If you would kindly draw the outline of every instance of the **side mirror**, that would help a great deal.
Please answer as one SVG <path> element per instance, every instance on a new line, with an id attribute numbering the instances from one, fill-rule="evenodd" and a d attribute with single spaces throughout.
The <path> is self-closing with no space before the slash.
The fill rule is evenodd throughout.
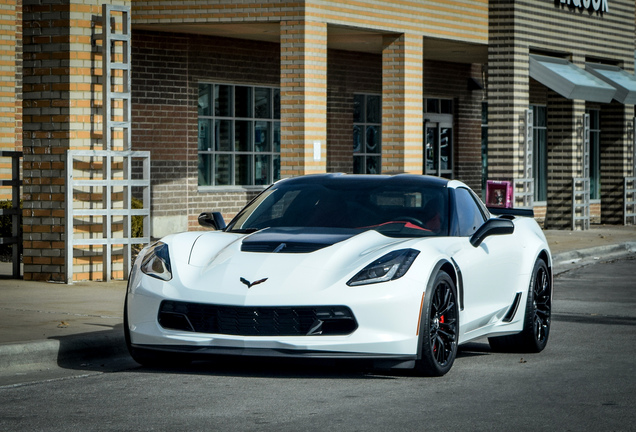
<path id="1" fill-rule="evenodd" d="M 225 222 L 221 213 L 219 212 L 203 212 L 198 217 L 198 222 L 200 226 L 212 228 L 215 230 L 223 230 L 226 226 Z"/>
<path id="2" fill-rule="evenodd" d="M 498 219 L 490 219 L 483 224 L 471 237 L 470 242 L 474 247 L 478 247 L 486 237 L 494 235 L 506 235 L 514 233 L 514 223 L 508 219 L 496 218 Z"/>

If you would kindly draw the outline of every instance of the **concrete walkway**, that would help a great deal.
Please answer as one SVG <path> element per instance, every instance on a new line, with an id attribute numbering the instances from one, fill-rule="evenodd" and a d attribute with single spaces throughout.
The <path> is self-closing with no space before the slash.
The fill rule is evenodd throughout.
<path id="1" fill-rule="evenodd" d="M 17 280 L 10 279 L 11 263 L 0 263 L 0 295 L 2 299 L 0 307 L 0 374 L 7 374 L 20 369 L 64 366 L 68 363 L 94 362 L 100 359 L 127 356 L 123 335 L 122 316 L 126 285 L 125 281 L 106 282 L 84 282 L 71 285 Z M 599 261 L 631 255 L 636 256 L 636 227 L 594 226 L 590 231 L 545 231 L 552 251 L 556 274 Z"/>

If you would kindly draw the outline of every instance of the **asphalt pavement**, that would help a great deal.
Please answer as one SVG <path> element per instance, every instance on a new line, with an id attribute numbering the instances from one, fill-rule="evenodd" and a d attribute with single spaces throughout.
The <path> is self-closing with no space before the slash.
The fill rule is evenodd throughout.
<path id="1" fill-rule="evenodd" d="M 0 263 L 0 295 L 2 299 L 0 307 L 0 374 L 12 374 L 25 369 L 58 367 L 68 363 L 97 362 L 101 359 L 127 356 L 122 327 L 123 305 L 126 289 L 126 281 L 96 282 L 83 282 L 70 285 L 55 283 L 25 281 L 10 278 L 12 268 L 10 263 Z M 545 231 L 552 253 L 555 273 L 559 274 L 581 266 L 592 264 L 597 261 L 615 259 L 636 254 L 636 226 L 608 226 L 596 225 L 587 231 L 565 231 L 549 230 Z"/>

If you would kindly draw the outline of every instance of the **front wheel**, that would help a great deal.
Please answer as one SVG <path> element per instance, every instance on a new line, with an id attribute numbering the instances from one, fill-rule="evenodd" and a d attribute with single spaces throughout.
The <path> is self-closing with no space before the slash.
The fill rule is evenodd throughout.
<path id="1" fill-rule="evenodd" d="M 459 320 L 455 286 L 451 277 L 445 271 L 440 271 L 436 276 L 431 286 L 427 289 L 421 314 L 419 347 L 420 359 L 416 361 L 415 371 L 425 376 L 443 376 L 451 369 L 457 353 L 458 329 Z"/>
<path id="2" fill-rule="evenodd" d="M 539 259 L 535 263 L 529 287 L 524 319 L 524 326 L 522 332 L 514 335 L 488 338 L 491 348 L 496 351 L 535 353 L 541 352 L 547 344 L 550 330 L 551 318 L 551 308 L 552 288 L 551 277 L 545 260 Z"/>

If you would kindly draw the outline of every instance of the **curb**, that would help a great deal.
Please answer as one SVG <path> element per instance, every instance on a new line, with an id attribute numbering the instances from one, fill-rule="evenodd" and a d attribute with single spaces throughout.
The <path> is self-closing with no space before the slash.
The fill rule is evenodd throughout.
<path id="1" fill-rule="evenodd" d="M 79 334 L 63 337 L 65 338 L 3 344 L 0 345 L 0 370 L 7 372 L 24 369 L 30 369 L 38 367 L 44 368 L 74 366 L 85 363 L 92 363 L 102 360 L 128 356 L 128 353 L 123 335 L 118 332 L 104 331 L 105 335 L 91 333 L 90 338 L 83 334 Z"/>
<path id="2" fill-rule="evenodd" d="M 554 274 L 558 275 L 574 269 L 588 265 L 601 260 L 608 260 L 621 258 L 636 253 L 636 242 L 626 242 L 624 243 L 590 248 L 560 253 L 553 256 Z"/>

